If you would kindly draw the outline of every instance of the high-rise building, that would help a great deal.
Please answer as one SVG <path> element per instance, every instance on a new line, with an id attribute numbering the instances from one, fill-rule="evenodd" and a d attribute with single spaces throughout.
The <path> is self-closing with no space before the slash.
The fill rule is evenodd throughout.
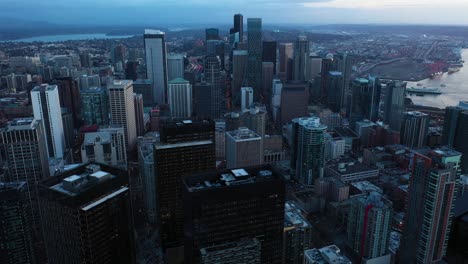
<path id="1" fill-rule="evenodd" d="M 266 108 L 262 107 L 254 106 L 256 107 L 251 107 L 251 108 L 244 111 L 243 118 L 243 124 L 257 134 L 263 138 L 266 135 L 267 114 Z"/>
<path id="2" fill-rule="evenodd" d="M 89 52 L 84 52 L 79 55 L 80 57 L 81 66 L 84 68 L 89 68 L 93 66 L 92 63 L 91 57 Z"/>
<path id="3" fill-rule="evenodd" d="M 350 86 L 352 75 L 353 65 L 354 65 L 356 61 L 356 57 L 355 56 L 351 54 L 341 53 L 342 54 L 337 54 L 334 58 L 335 60 L 336 70 L 342 72 L 343 76 L 343 89 L 345 98 L 349 97 L 351 92 L 350 90 Z M 344 107 L 347 107 L 348 101 L 349 100 L 344 100 Z"/>
<path id="4" fill-rule="evenodd" d="M 113 46 L 111 54 L 112 56 L 112 62 L 115 63 L 120 62 L 124 63 L 126 59 L 126 46 L 120 43 L 114 46 Z"/>
<path id="5" fill-rule="evenodd" d="M 34 256 L 33 245 L 33 240 L 31 226 L 32 219 L 31 218 L 30 202 L 28 196 L 28 183 L 24 181 L 19 182 L 0 182 L 0 222 L 2 223 L 2 227 L 0 230 L 0 262 L 3 264 L 23 264 L 36 263 Z"/>
<path id="6" fill-rule="evenodd" d="M 321 67 L 320 92 L 320 96 L 322 100 L 327 98 L 328 94 L 327 95 L 328 89 L 327 91 L 328 84 L 328 80 L 327 75 L 328 75 L 330 71 L 335 71 L 337 70 L 333 55 L 328 53 L 326 57 L 322 59 L 321 63 Z"/>
<path id="7" fill-rule="evenodd" d="M 232 71 L 233 75 L 232 86 L 232 95 L 234 99 L 240 95 L 240 91 L 241 87 L 245 84 L 245 80 L 247 68 L 248 56 L 248 51 L 246 50 L 234 50 L 233 53 L 233 66 Z"/>
<path id="8" fill-rule="evenodd" d="M 228 169 L 259 165 L 263 164 L 263 143 L 262 138 L 251 130 L 245 127 L 239 127 L 238 130 L 226 132 L 226 166 Z"/>
<path id="9" fill-rule="evenodd" d="M 79 88 L 77 82 L 70 77 L 60 77 L 62 78 L 57 78 L 50 84 L 56 84 L 58 88 L 59 97 L 61 106 L 67 108 L 72 115 L 74 128 L 78 129 L 81 125 L 81 112 L 80 97 L 81 97 Z"/>
<path id="10" fill-rule="evenodd" d="M 306 80 L 311 80 L 316 78 L 321 73 L 322 67 L 322 58 L 314 53 L 310 53 L 308 61 L 308 65 L 306 68 Z"/>
<path id="11" fill-rule="evenodd" d="M 146 130 L 145 117 L 144 110 L 143 95 L 141 94 L 134 93 L 134 97 L 135 117 L 135 121 L 137 136 L 142 136 L 144 135 Z"/>
<path id="12" fill-rule="evenodd" d="M 388 200 L 384 198 L 378 192 L 372 192 L 368 195 L 360 195 L 352 198 L 348 219 L 347 229 L 348 239 L 353 250 L 360 255 L 360 259 L 364 261 L 384 256 L 388 251 L 388 243 L 390 234 L 393 215 L 392 214 L 392 203 Z"/>
<path id="13" fill-rule="evenodd" d="M 127 158 L 124 129 L 121 127 L 111 127 L 107 128 L 103 128 L 96 132 L 85 133 L 83 143 L 81 146 L 82 163 L 95 162 L 125 169 L 127 168 Z"/>
<path id="14" fill-rule="evenodd" d="M 164 32 L 158 30 L 154 30 L 146 29 L 144 35 L 144 42 L 146 58 L 147 78 L 153 82 L 153 103 L 162 104 L 166 103 L 166 92 L 168 79 L 166 51 L 165 34 Z"/>
<path id="15" fill-rule="evenodd" d="M 171 111 L 171 116 L 174 118 L 190 118 L 192 114 L 192 86 L 188 81 L 181 78 L 177 78 L 169 81 L 168 94 L 168 101 Z"/>
<path id="16" fill-rule="evenodd" d="M 271 108 L 273 120 L 274 120 L 275 124 L 279 123 L 280 115 L 281 100 L 283 84 L 281 80 L 279 79 L 273 79 L 272 84 L 272 85 Z"/>
<path id="17" fill-rule="evenodd" d="M 142 94 L 143 98 L 144 98 L 143 102 L 145 107 L 149 107 L 153 106 L 152 97 L 153 99 L 153 83 L 151 80 L 145 79 L 137 79 L 137 80 L 133 82 L 134 93 L 141 94 Z"/>
<path id="18" fill-rule="evenodd" d="M 47 255 L 50 263 L 135 263 L 133 236 L 133 221 L 131 217 L 131 205 L 127 171 L 93 163 L 88 163 L 67 171 L 60 175 L 48 179 L 40 184 L 39 191 L 41 214 L 41 222 L 45 231 L 44 235 Z"/>
<path id="19" fill-rule="evenodd" d="M 86 89 L 92 87 L 101 87 L 101 80 L 99 76 L 100 75 L 89 75 L 91 76 L 85 75 L 83 75 L 78 78 L 78 83 L 79 87 L 81 90 Z"/>
<path id="20" fill-rule="evenodd" d="M 451 226 L 454 204 L 456 177 L 456 172 L 452 163 L 445 164 L 436 160 L 431 158 L 431 153 L 414 153 L 412 164 L 412 170 L 410 178 L 406 217 L 402 240 L 400 247 L 400 263 L 439 263 L 445 257 Z"/>
<path id="21" fill-rule="evenodd" d="M 193 108 L 194 114 L 196 117 L 203 118 L 207 118 L 211 116 L 211 93 L 212 85 L 208 83 L 204 82 L 200 83 L 196 83 L 193 87 Z"/>
<path id="22" fill-rule="evenodd" d="M 234 33 L 238 33 L 239 38 L 239 42 L 243 42 L 243 15 L 241 14 L 235 14 L 234 17 L 234 26 L 233 31 Z"/>
<path id="23" fill-rule="evenodd" d="M 299 36 L 295 43 L 294 50 L 294 80 L 301 81 L 306 81 L 307 70 L 310 50 L 309 41 L 306 36 Z"/>
<path id="24" fill-rule="evenodd" d="M 259 239 L 261 247 L 261 263 L 267 263 L 271 264 L 282 263 L 282 233 L 284 225 L 284 219 L 285 185 L 279 174 L 269 165 L 230 170 L 206 172 L 185 177 L 183 180 L 185 228 L 185 260 L 194 263 L 199 263 L 202 248 L 245 239 Z"/>
<path id="25" fill-rule="evenodd" d="M 301 213 L 301 209 L 292 201 L 285 202 L 285 219 L 283 235 L 283 263 L 294 264 L 302 264 L 304 259 L 304 251 L 310 249 L 312 245 L 313 235 L 312 226 L 305 218 Z"/>
<path id="26" fill-rule="evenodd" d="M 135 115 L 135 109 L 133 91 L 133 82 L 130 80 L 122 80 L 120 81 L 114 81 L 113 83 L 109 84 L 107 88 L 109 97 L 109 105 L 112 125 L 121 126 L 124 128 L 125 136 L 125 141 L 129 152 L 133 147 L 136 142 L 137 134 Z"/>
<path id="27" fill-rule="evenodd" d="M 157 223 L 157 219 L 156 194 L 156 180 L 154 170 L 155 170 L 154 161 L 154 144 L 159 143 L 159 135 L 155 133 L 148 133 L 146 136 L 138 138 L 138 152 L 139 172 L 142 179 L 144 188 L 143 193 L 144 205 L 146 212 L 147 219 L 150 223 L 155 224 Z"/>
<path id="28" fill-rule="evenodd" d="M 326 99 L 327 103 L 327 106 L 334 112 L 341 112 L 342 109 L 344 105 L 345 96 L 344 95 L 343 78 L 343 74 L 340 72 L 334 71 L 330 71 L 327 76 L 328 79 L 327 84 L 328 85 L 327 89 L 327 93 L 328 95 Z"/>
<path id="29" fill-rule="evenodd" d="M 46 140 L 49 157 L 60 159 L 64 157 L 65 149 L 65 143 L 64 130 L 62 120 L 59 94 L 57 85 L 42 84 L 41 86 L 36 86 L 31 92 L 32 105 L 33 105 L 34 118 L 38 120 L 42 120 L 43 126 L 45 128 Z"/>
<path id="30" fill-rule="evenodd" d="M 96 124 L 100 126 L 105 126 L 109 124 L 109 116 L 108 99 L 107 92 L 105 89 L 98 87 L 93 87 L 81 91 L 81 102 L 82 106 L 81 113 L 81 117 L 85 125 L 91 125 Z"/>
<path id="31" fill-rule="evenodd" d="M 215 159 L 215 131 L 214 122 L 205 120 L 198 121 L 192 120 L 175 121 L 162 124 L 160 131 L 160 143 L 155 145 L 155 160 L 156 193 L 157 197 L 153 197 L 156 201 L 162 228 L 162 240 L 165 245 L 178 245 L 182 242 L 183 232 L 183 217 L 185 214 L 182 210 L 182 192 L 181 177 L 184 175 L 214 169 L 216 164 Z"/>
<path id="32" fill-rule="evenodd" d="M 171 81 L 177 78 L 184 78 L 184 70 L 185 72 L 184 63 L 184 56 L 181 54 L 169 54 L 167 57 L 167 63 L 168 81 Z"/>
<path id="33" fill-rule="evenodd" d="M 393 81 L 388 83 L 386 87 L 387 89 L 387 94 L 385 99 L 385 103 L 384 120 L 389 126 L 391 130 L 396 131 L 400 131 L 405 107 L 404 100 L 405 102 L 405 91 L 406 87 L 402 82 L 398 81 Z"/>
<path id="34" fill-rule="evenodd" d="M 138 70 L 139 62 L 137 61 L 127 61 L 125 65 L 125 79 L 127 79 L 135 81 L 138 79 Z"/>
<path id="35" fill-rule="evenodd" d="M 274 63 L 270 62 L 263 62 L 262 65 L 262 84 L 261 97 L 261 101 L 269 105 L 272 91 L 272 84 L 274 76 L 274 67 L 275 67 Z"/>
<path id="36" fill-rule="evenodd" d="M 281 116 L 281 124 L 285 124 L 291 121 L 292 119 L 307 116 L 307 112 L 309 99 L 309 91 L 308 86 L 306 82 L 301 82 L 292 81 L 284 83 L 284 84 L 281 90 L 281 102 L 280 106 Z"/>
<path id="37" fill-rule="evenodd" d="M 275 75 L 277 70 L 277 42 L 275 41 L 263 41 L 263 50 L 262 61 L 265 62 L 269 62 L 273 63 L 273 75 Z"/>
<path id="38" fill-rule="evenodd" d="M 226 134 L 226 121 L 222 119 L 219 119 L 215 120 L 215 134 L 216 154 L 216 160 L 225 160 L 225 154 Z"/>
<path id="39" fill-rule="evenodd" d="M 282 80 L 291 80 L 292 78 L 292 64 L 294 49 L 293 43 L 281 43 L 279 46 L 279 72 L 281 76 L 282 74 Z"/>
<path id="40" fill-rule="evenodd" d="M 466 139 L 468 136 L 468 107 L 462 107 L 466 103 L 461 102 L 459 106 L 455 107 L 448 107 L 446 108 L 444 128 L 443 133 L 442 144 L 447 145 L 454 148 L 458 151 L 464 153 L 468 153 L 468 143 Z M 462 169 L 463 173 L 468 173 L 468 154 L 462 156 Z"/>
<path id="41" fill-rule="evenodd" d="M 336 263 L 343 264 L 353 264 L 341 251 L 336 245 L 331 245 L 318 249 L 317 248 L 306 250 L 304 253 L 304 264 L 332 264 Z"/>
<path id="42" fill-rule="evenodd" d="M 251 87 L 242 87 L 241 90 L 241 110 L 244 110 L 250 108 L 253 104 L 253 88 Z"/>
<path id="43" fill-rule="evenodd" d="M 205 56 L 205 79 L 207 83 L 211 84 L 210 105 L 210 113 L 212 118 L 216 118 L 221 116 L 224 104 L 224 94 L 225 86 L 224 77 L 225 77 L 221 71 L 219 58 L 215 56 Z"/>
<path id="44" fill-rule="evenodd" d="M 292 143 L 291 168 L 293 169 L 295 177 L 305 186 L 313 186 L 316 179 L 323 178 L 324 174 L 325 154 L 325 135 L 327 127 L 320 123 L 320 118 L 314 117 L 307 118 L 307 117 L 293 119 Z"/>
<path id="45" fill-rule="evenodd" d="M 248 55 L 247 70 L 246 77 L 247 85 L 254 88 L 254 96 L 259 99 L 262 82 L 262 22 L 261 18 L 247 18 L 247 30 L 248 40 L 247 45 Z"/>
<path id="46" fill-rule="evenodd" d="M 205 29 L 205 39 L 206 41 L 211 40 L 219 40 L 219 29 L 217 28 L 209 28 Z"/>
<path id="47" fill-rule="evenodd" d="M 350 110 L 348 112 L 349 117 L 351 125 L 354 126 L 355 122 L 359 121 L 363 119 L 368 119 L 374 122 L 378 120 L 379 116 L 379 107 L 381 92 L 381 85 L 379 79 L 374 77 L 369 77 L 369 79 L 359 78 L 354 80 L 351 87 L 352 91 L 351 100 L 349 103 Z"/>
<path id="48" fill-rule="evenodd" d="M 419 148 L 423 147 L 425 143 L 429 125 L 429 117 L 427 114 L 419 112 L 406 112 L 404 115 L 401 127 L 401 131 L 400 135 L 401 139 L 401 144 L 405 145 L 411 148 Z"/>

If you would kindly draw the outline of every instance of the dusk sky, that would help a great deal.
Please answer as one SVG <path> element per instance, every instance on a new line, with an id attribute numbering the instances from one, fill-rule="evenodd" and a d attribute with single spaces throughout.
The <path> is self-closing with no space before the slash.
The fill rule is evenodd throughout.
<path id="1" fill-rule="evenodd" d="M 0 17 L 16 17 L 24 20 L 47 21 L 52 23 L 79 24 L 153 24 L 157 23 L 172 24 L 206 23 L 221 24 L 231 23 L 233 13 L 242 13 L 246 17 L 262 17 L 265 24 L 286 23 L 330 24 L 339 23 L 359 23 L 426 24 L 468 24 L 468 17 L 466 13 L 468 6 L 468 0 L 317 0 L 308 1 L 304 0 L 187 0 L 182 1 L 176 0 L 79 0 L 75 1 L 49 0 L 0 0 L 2 7 L 0 11 Z"/>

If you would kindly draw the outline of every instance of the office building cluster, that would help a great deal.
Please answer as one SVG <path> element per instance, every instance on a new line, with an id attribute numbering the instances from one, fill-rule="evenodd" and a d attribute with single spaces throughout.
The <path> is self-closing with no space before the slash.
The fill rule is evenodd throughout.
<path id="1" fill-rule="evenodd" d="M 264 32 L 262 18 L 246 18 L 236 13 L 230 32 L 208 27 L 190 48 L 172 43 L 173 33 L 154 29 L 145 29 L 138 44 L 115 40 L 101 54 L 90 48 L 64 50 L 67 44 L 56 45 L 56 54 L 39 53 L 33 57 L 9 57 L 7 66 L 0 68 L 0 164 L 0 263 L 156 263 L 255 264 L 444 263 L 451 254 L 459 259 L 466 251 L 459 243 L 466 243 L 466 211 L 457 207 L 468 200 L 468 102 L 441 111 L 406 104 L 406 83 L 357 72 L 359 57 L 352 53 L 327 53 L 316 44 L 313 35 L 305 32 L 286 40 Z"/>

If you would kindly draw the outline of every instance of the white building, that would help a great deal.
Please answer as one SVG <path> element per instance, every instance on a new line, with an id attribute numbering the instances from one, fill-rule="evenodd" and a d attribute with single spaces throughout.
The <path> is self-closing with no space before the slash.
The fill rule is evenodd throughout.
<path id="1" fill-rule="evenodd" d="M 159 30 L 146 29 L 144 33 L 144 41 L 146 60 L 147 75 L 147 79 L 152 80 L 153 82 L 153 103 L 157 103 L 161 104 L 166 102 L 166 92 L 168 80 L 167 67 L 166 48 L 165 37 L 165 33 Z"/>
<path id="2" fill-rule="evenodd" d="M 168 81 L 171 81 L 177 78 L 184 78 L 184 56 L 181 54 L 169 54 L 167 57 L 167 65 L 168 77 Z"/>
<path id="3" fill-rule="evenodd" d="M 46 133 L 46 140 L 49 157 L 53 157 L 57 159 L 61 159 L 64 157 L 65 147 L 65 140 L 59 96 L 57 85 L 42 84 L 41 86 L 36 86 L 31 92 L 31 97 L 34 115 L 35 120 L 42 120 Z"/>
<path id="4" fill-rule="evenodd" d="M 253 105 L 253 88 L 249 87 L 242 87 L 241 90 L 241 109 L 242 111 L 249 108 Z"/>
<path id="5" fill-rule="evenodd" d="M 192 85 L 188 81 L 181 78 L 177 78 L 169 81 L 168 94 L 168 100 L 171 112 L 171 116 L 174 118 L 187 118 L 191 117 L 192 111 Z"/>
<path id="6" fill-rule="evenodd" d="M 82 162 L 97 162 L 117 167 L 126 168 L 127 162 L 125 139 L 125 135 L 123 127 L 112 127 L 100 129 L 98 132 L 85 133 L 84 141 L 81 147 L 81 152 Z"/>
<path id="7" fill-rule="evenodd" d="M 342 254 L 340 249 L 335 245 L 331 245 L 319 249 L 315 249 L 317 248 L 306 250 L 304 253 L 304 264 L 353 264 L 347 257 Z"/>
<path id="8" fill-rule="evenodd" d="M 273 79 L 272 88 L 272 94 L 271 103 L 273 119 L 275 122 L 278 121 L 279 117 L 279 113 L 281 104 L 281 97 L 283 85 L 282 81 L 278 79 Z"/>
<path id="9" fill-rule="evenodd" d="M 225 151 L 227 166 L 228 169 L 245 167 L 259 165 L 263 164 L 263 142 L 262 138 L 251 130 L 245 127 L 242 127 L 237 130 L 226 132 L 226 153 Z"/>
<path id="10" fill-rule="evenodd" d="M 134 99 L 133 90 L 133 82 L 130 80 L 122 80 L 120 81 L 115 81 L 108 85 L 109 105 L 112 125 L 121 126 L 124 128 L 125 137 L 126 141 L 127 149 L 131 150 L 136 142 L 137 136 L 136 120 Z"/>

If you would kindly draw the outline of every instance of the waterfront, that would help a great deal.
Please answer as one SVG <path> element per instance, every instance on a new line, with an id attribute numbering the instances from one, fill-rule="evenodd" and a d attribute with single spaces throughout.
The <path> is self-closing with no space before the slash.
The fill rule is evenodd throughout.
<path id="1" fill-rule="evenodd" d="M 56 42 L 74 40 L 78 40 L 101 39 L 114 39 L 127 38 L 134 37 L 131 35 L 107 35 L 103 33 L 95 33 L 93 34 L 73 34 L 57 35 L 41 36 L 19 39 L 14 40 L 0 41 L 3 42 L 33 42 L 37 41 L 48 42 Z"/>
<path id="2" fill-rule="evenodd" d="M 443 93 L 440 95 L 423 95 L 425 96 L 410 95 L 406 96 L 411 99 L 414 104 L 442 108 L 458 105 L 460 101 L 468 101 L 468 49 L 464 49 L 462 52 L 462 58 L 465 62 L 459 72 L 451 73 L 453 74 L 445 73 L 437 76 L 431 79 L 427 79 L 417 82 L 408 82 L 407 87 L 418 87 L 417 84 L 423 84 L 419 87 L 438 88 Z"/>

